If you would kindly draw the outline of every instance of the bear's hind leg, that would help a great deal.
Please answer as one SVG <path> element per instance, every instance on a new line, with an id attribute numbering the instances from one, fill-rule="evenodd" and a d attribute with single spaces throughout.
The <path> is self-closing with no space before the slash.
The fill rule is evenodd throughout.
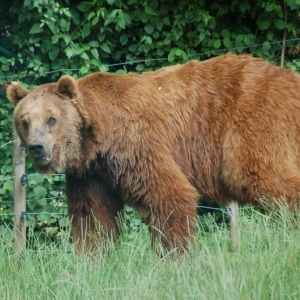
<path id="1" fill-rule="evenodd" d="M 227 186 L 231 197 L 241 200 L 243 203 L 248 202 L 248 203 L 257 204 L 263 208 L 276 209 L 280 206 L 285 206 L 291 210 L 299 210 L 300 198 L 300 174 L 291 168 L 280 166 L 280 168 L 276 168 L 276 166 L 270 166 L 267 168 L 255 168 L 255 172 L 246 168 L 239 173 L 234 181 L 230 178 L 227 182 L 224 180 L 225 185 Z"/>
<path id="2" fill-rule="evenodd" d="M 300 174 L 290 169 L 286 168 L 282 169 L 272 176 L 270 174 L 266 174 L 265 178 L 262 182 L 258 189 L 258 196 L 260 195 L 273 198 L 268 199 L 268 198 L 264 201 L 271 201 L 262 204 L 272 208 L 276 208 L 282 205 L 293 211 L 299 211 L 300 197 Z M 273 199 L 276 198 L 276 200 Z"/>
<path id="3" fill-rule="evenodd" d="M 228 198 L 238 199 L 241 203 L 252 203 L 276 209 L 280 205 L 284 205 L 290 208 L 294 208 L 300 200 L 300 162 L 298 146 L 299 134 L 296 124 L 277 119 L 271 122 L 271 117 L 269 118 L 253 114 L 238 125 L 232 127 L 224 137 L 222 150 L 221 183 L 228 195 Z"/>

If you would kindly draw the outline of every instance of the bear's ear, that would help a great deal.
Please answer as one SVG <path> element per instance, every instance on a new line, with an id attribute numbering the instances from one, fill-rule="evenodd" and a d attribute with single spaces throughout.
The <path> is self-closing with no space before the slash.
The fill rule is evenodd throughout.
<path id="1" fill-rule="evenodd" d="M 78 98 L 79 94 L 77 81 L 72 77 L 68 75 L 64 75 L 58 80 L 56 90 L 57 93 L 68 99 L 71 99 Z"/>
<path id="2" fill-rule="evenodd" d="M 84 127 L 88 127 L 91 126 L 91 120 L 89 115 L 84 106 L 82 99 L 81 99 L 77 81 L 72 77 L 68 75 L 64 75 L 58 80 L 56 89 L 56 93 L 60 95 L 66 99 L 70 99 L 76 107 L 82 117 Z"/>
<path id="3" fill-rule="evenodd" d="M 14 81 L 8 86 L 7 91 L 7 96 L 8 100 L 14 104 L 16 106 L 20 100 L 22 100 L 29 92 L 29 90 L 23 88 L 18 82 Z"/>

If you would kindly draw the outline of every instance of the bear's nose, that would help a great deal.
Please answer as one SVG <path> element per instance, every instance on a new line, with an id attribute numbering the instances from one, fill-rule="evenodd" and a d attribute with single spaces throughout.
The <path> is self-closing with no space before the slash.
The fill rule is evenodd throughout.
<path id="1" fill-rule="evenodd" d="M 44 144 L 42 143 L 31 143 L 33 144 L 29 144 L 28 147 L 29 152 L 34 155 L 38 155 L 42 153 L 44 150 Z"/>

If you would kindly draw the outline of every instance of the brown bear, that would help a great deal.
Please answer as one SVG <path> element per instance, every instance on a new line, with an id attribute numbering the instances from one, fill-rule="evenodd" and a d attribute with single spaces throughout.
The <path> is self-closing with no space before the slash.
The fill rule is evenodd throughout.
<path id="1" fill-rule="evenodd" d="M 48 174 L 64 169 L 66 174 L 66 190 L 69 209 L 76 240 L 90 247 L 96 244 L 94 239 L 106 239 L 105 235 L 117 237 L 120 233 L 117 218 L 126 203 L 141 213 L 149 228 L 154 246 L 161 245 L 167 250 L 176 249 L 180 252 L 184 251 L 195 235 L 197 197 L 202 194 L 225 204 L 232 199 L 240 202 L 258 204 L 261 197 L 275 197 L 293 206 L 299 200 L 300 184 L 300 76 L 263 60 L 246 55 L 227 54 L 201 62 L 194 61 L 142 74 L 131 73 L 120 75 L 98 72 L 77 80 L 67 75 L 61 77 L 57 83 L 44 84 L 32 90 L 26 90 L 16 82 L 12 82 L 8 89 L 8 99 L 15 104 L 14 121 L 18 134 L 25 145 L 38 172 Z M 106 234 L 95 229 L 100 222 Z"/>

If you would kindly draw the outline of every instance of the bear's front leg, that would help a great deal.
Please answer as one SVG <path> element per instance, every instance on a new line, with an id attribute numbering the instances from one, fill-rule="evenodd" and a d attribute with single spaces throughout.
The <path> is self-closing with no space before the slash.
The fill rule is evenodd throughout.
<path id="1" fill-rule="evenodd" d="M 179 253 L 183 253 L 194 239 L 196 234 L 197 202 L 198 193 L 195 188 L 191 185 L 186 177 L 181 171 L 179 167 L 171 161 L 168 165 L 166 158 L 163 163 L 153 166 L 146 178 L 144 178 L 148 188 L 145 193 L 141 198 L 142 200 L 137 202 L 136 208 L 141 212 L 145 219 L 146 224 L 148 225 L 152 240 L 152 245 L 156 252 L 163 254 L 175 250 Z"/>
<path id="2" fill-rule="evenodd" d="M 114 193 L 105 185 L 100 177 L 88 175 L 78 177 L 71 174 L 66 174 L 66 191 L 68 202 L 69 215 L 72 221 L 72 225 L 77 251 L 82 251 L 83 249 L 87 251 L 95 251 L 100 244 L 104 246 L 112 240 L 116 240 L 120 233 L 120 230 L 117 219 L 124 207 L 123 203 L 116 193 Z"/>

